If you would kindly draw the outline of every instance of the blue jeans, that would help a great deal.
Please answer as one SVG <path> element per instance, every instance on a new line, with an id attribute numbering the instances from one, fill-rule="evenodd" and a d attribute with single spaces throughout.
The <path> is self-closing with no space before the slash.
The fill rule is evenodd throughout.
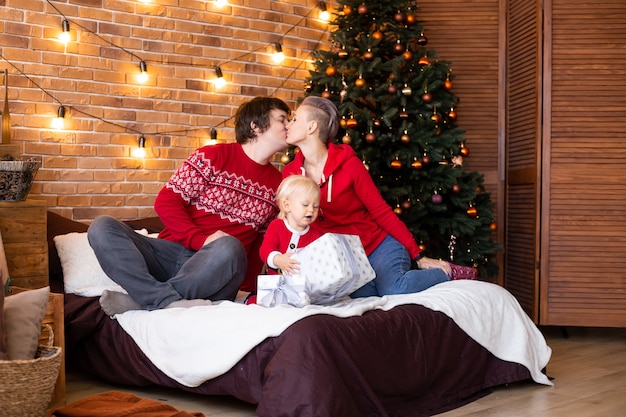
<path id="1" fill-rule="evenodd" d="M 352 298 L 362 297 L 412 293 L 419 292 L 437 284 L 448 281 L 449 277 L 443 270 L 436 268 L 425 270 L 411 269 L 411 259 L 406 248 L 394 238 L 388 235 L 368 257 L 371 264 L 376 274 L 376 278 L 351 294 Z"/>
<path id="2" fill-rule="evenodd" d="M 100 216 L 93 221 L 88 230 L 88 239 L 104 272 L 114 281 L 127 291 L 130 296 L 146 310 L 152 310 L 162 308 L 177 300 L 186 299 L 234 300 L 246 274 L 247 264 L 246 251 L 239 240 L 230 236 L 222 237 L 206 245 L 196 252 L 187 249 L 182 245 L 175 242 L 143 236 L 124 223 L 110 216 Z"/>

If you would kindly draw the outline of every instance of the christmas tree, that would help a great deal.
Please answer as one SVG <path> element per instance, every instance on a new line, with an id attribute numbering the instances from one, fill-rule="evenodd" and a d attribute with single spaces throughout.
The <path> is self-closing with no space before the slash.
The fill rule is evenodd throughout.
<path id="1" fill-rule="evenodd" d="M 331 34 L 331 50 L 316 50 L 314 67 L 306 81 L 305 94 L 326 97 L 336 104 L 342 117 L 337 142 L 351 145 L 362 159 L 384 198 L 407 225 L 428 256 L 478 268 L 481 277 L 497 275 L 498 268 L 493 259 L 500 246 L 493 241 L 492 231 L 496 229 L 489 193 L 485 192 L 481 173 L 463 171 L 463 158 L 470 154 L 462 132 L 456 123 L 458 98 L 454 94 L 450 63 L 438 59 L 434 51 L 427 48 L 428 41 L 418 20 L 418 7 L 416 3 L 404 0 L 339 0 L 332 23 L 335 28 Z"/>

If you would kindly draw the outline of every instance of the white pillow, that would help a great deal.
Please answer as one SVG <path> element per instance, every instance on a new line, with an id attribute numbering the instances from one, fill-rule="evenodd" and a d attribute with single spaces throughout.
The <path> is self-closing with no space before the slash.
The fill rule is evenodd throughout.
<path id="1" fill-rule="evenodd" d="M 75 294 L 87 297 L 96 296 L 100 296 L 104 290 L 112 290 L 122 292 L 126 291 L 107 276 L 102 269 L 88 241 L 86 232 L 81 233 L 73 232 L 65 235 L 58 235 L 53 238 L 62 265 L 64 280 L 64 292 Z M 146 229 L 142 229 L 135 232 L 143 235 L 156 238 L 159 233 L 149 234 Z"/>
<path id="2" fill-rule="evenodd" d="M 65 293 L 77 294 L 87 296 L 84 291 L 96 290 L 95 296 L 100 295 L 104 289 L 110 289 L 121 290 L 121 287 L 109 278 L 102 269 L 88 241 L 86 232 L 81 233 L 73 232 L 65 235 L 58 235 L 53 238 L 60 259 L 63 272 Z"/>

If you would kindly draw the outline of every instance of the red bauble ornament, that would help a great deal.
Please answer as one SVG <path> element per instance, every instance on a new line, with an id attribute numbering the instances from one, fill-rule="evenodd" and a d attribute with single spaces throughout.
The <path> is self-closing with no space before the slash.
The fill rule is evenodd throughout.
<path id="1" fill-rule="evenodd" d="M 330 99 L 331 95 L 331 92 L 328 90 L 324 90 L 321 94 L 322 97 L 328 99 Z"/>
<path id="2" fill-rule="evenodd" d="M 377 30 L 378 31 L 373 32 L 372 37 L 373 39 L 378 41 L 383 39 L 384 38 L 384 34 L 382 32 Z"/>
<path id="3" fill-rule="evenodd" d="M 365 135 L 365 139 L 367 143 L 371 144 L 375 142 L 376 140 L 376 134 L 371 131 Z"/>
<path id="4" fill-rule="evenodd" d="M 394 84 L 390 84 L 388 87 L 388 92 L 391 94 L 395 94 L 397 92 L 397 88 Z"/>
<path id="5" fill-rule="evenodd" d="M 424 92 L 421 97 L 421 99 L 424 103 L 428 103 L 427 104 L 432 102 L 433 98 L 432 94 L 428 92 Z"/>
<path id="6" fill-rule="evenodd" d="M 334 77 L 337 73 L 337 71 L 336 67 L 330 65 L 326 68 L 325 73 L 326 75 L 330 77 Z"/>
<path id="7" fill-rule="evenodd" d="M 410 200 L 406 200 L 401 203 L 401 207 L 405 210 L 409 210 L 410 209 L 412 205 Z"/>
<path id="8" fill-rule="evenodd" d="M 418 62 L 419 65 L 429 65 L 430 63 L 430 61 L 428 57 L 424 56 L 425 57 L 421 57 Z"/>
<path id="9" fill-rule="evenodd" d="M 347 145 L 351 144 L 352 140 L 351 136 L 347 134 L 342 137 L 342 143 L 347 144 Z"/>
<path id="10" fill-rule="evenodd" d="M 459 184 L 454 184 L 452 187 L 452 192 L 456 194 L 460 193 L 461 192 L 461 188 Z"/>
<path id="11" fill-rule="evenodd" d="M 358 6 L 357 10 L 359 14 L 364 14 L 368 13 L 368 6 L 363 3 Z"/>
<path id="12" fill-rule="evenodd" d="M 472 206 L 470 206 L 467 210 L 467 212 L 468 216 L 472 218 L 476 218 L 478 214 L 476 208 Z"/>
<path id="13" fill-rule="evenodd" d="M 431 163 L 431 159 L 430 156 L 428 156 L 426 152 L 425 152 L 422 158 L 422 163 L 425 165 L 427 165 Z"/>
<path id="14" fill-rule="evenodd" d="M 399 11 L 395 13 L 394 17 L 395 21 L 399 22 L 403 22 L 404 20 L 404 14 Z"/>
<path id="15" fill-rule="evenodd" d="M 402 54 L 405 50 L 405 48 L 403 44 L 399 41 L 394 45 L 394 52 L 398 54 Z"/>
<path id="16" fill-rule="evenodd" d="M 405 119 L 409 118 L 409 113 L 405 110 L 407 109 L 403 109 L 399 114 L 399 116 L 401 119 Z"/>

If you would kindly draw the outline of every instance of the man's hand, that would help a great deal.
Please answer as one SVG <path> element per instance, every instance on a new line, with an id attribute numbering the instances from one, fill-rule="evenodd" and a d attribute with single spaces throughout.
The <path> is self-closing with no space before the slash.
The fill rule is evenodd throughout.
<path id="1" fill-rule="evenodd" d="M 217 231 L 207 237 L 204 242 L 203 246 L 204 246 L 220 238 L 225 236 L 229 236 L 230 235 L 220 230 Z"/>

